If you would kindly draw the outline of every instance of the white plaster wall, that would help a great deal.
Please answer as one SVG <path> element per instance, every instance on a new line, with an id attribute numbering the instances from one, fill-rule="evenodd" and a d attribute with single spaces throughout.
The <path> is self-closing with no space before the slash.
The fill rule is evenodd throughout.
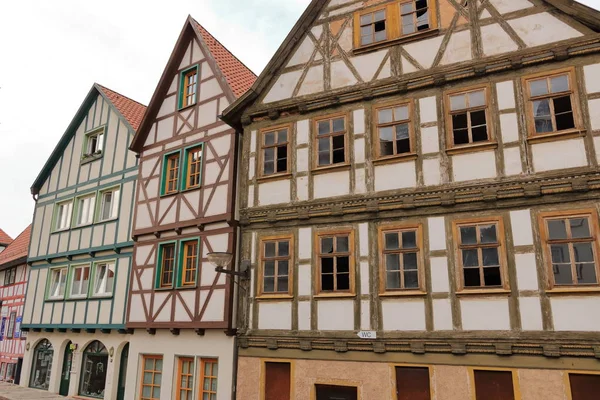
<path id="1" fill-rule="evenodd" d="M 317 304 L 318 316 L 318 330 L 335 331 L 354 330 L 354 304 L 353 300 L 319 300 Z"/>
<path id="2" fill-rule="evenodd" d="M 425 322 L 425 303 L 423 299 L 385 299 L 381 302 L 383 321 L 383 329 L 386 331 L 421 331 L 426 329 Z"/>
<path id="3" fill-rule="evenodd" d="M 504 82 L 500 82 L 496 84 L 497 93 L 499 110 L 511 109 L 515 108 L 514 84 L 513 81 L 506 81 Z"/>
<path id="4" fill-rule="evenodd" d="M 322 64 L 317 66 L 314 66 L 309 69 L 304 79 L 298 92 L 298 96 L 308 95 L 311 94 L 321 92 L 324 90 L 324 73 Z"/>
<path id="5" fill-rule="evenodd" d="M 491 56 L 504 53 L 518 50 L 518 46 L 510 37 L 502 27 L 498 24 L 492 24 L 481 27 L 481 37 L 484 53 L 487 56 Z"/>
<path id="6" fill-rule="evenodd" d="M 369 263 L 366 261 L 361 261 L 360 264 L 360 274 L 361 278 L 360 287 L 360 294 L 362 295 L 366 295 L 370 294 L 370 274 Z"/>
<path id="7" fill-rule="evenodd" d="M 460 299 L 462 318 L 463 330 L 498 330 L 502 331 L 506 330 L 510 330 L 510 321 L 508 299 L 504 298 L 496 299 L 484 299 L 479 298 L 475 299 Z"/>
<path id="8" fill-rule="evenodd" d="M 386 49 L 375 52 L 349 58 L 351 62 L 363 80 L 366 82 L 373 80 L 375 78 L 375 74 L 381 65 L 383 60 L 389 51 Z"/>
<path id="9" fill-rule="evenodd" d="M 518 210 L 510 212 L 510 217 L 512 229 L 513 240 L 514 246 L 522 246 L 533 245 L 533 235 L 531 219 L 531 211 L 528 209 L 524 210 Z"/>
<path id="10" fill-rule="evenodd" d="M 447 257 L 431 257 L 430 259 L 432 292 L 436 293 L 441 292 L 445 293 L 450 291 L 448 269 L 448 261 Z"/>
<path id="11" fill-rule="evenodd" d="M 302 120 L 297 122 L 296 126 L 297 132 L 296 131 L 297 136 L 296 139 L 298 145 L 303 144 L 307 144 L 309 140 L 310 124 L 309 120 Z"/>
<path id="12" fill-rule="evenodd" d="M 506 114 L 501 114 L 500 119 L 502 138 L 504 144 L 515 142 L 519 141 L 519 130 L 517 117 L 517 113 L 510 113 Z"/>
<path id="13" fill-rule="evenodd" d="M 403 162 L 391 164 L 381 165 L 375 167 L 375 191 L 382 191 L 412 187 L 416 187 L 416 161 L 406 161 L 408 162 Z"/>
<path id="14" fill-rule="evenodd" d="M 433 308 L 434 330 L 438 331 L 441 330 L 453 330 L 453 326 L 452 313 L 451 303 L 450 299 L 433 299 Z"/>
<path id="15" fill-rule="evenodd" d="M 560 41 L 582 36 L 582 34 L 576 30 L 549 13 L 544 12 L 510 20 L 507 22 L 516 32 L 526 45 L 532 47 Z"/>
<path id="16" fill-rule="evenodd" d="M 360 326 L 361 330 L 371 330 L 370 309 L 370 301 L 368 300 L 362 300 L 360 303 L 361 307 L 360 318 Z"/>
<path id="17" fill-rule="evenodd" d="M 357 138 L 354 142 L 354 163 L 356 164 L 360 164 L 365 162 L 366 155 L 365 148 L 365 139 L 361 138 Z"/>
<path id="18" fill-rule="evenodd" d="M 503 150 L 504 156 L 505 170 L 505 174 L 508 176 L 515 175 L 519 175 L 523 173 L 520 148 L 518 147 L 511 148 L 506 148 Z"/>
<path id="19" fill-rule="evenodd" d="M 537 271 L 537 267 L 535 254 L 531 253 L 525 254 L 515 254 L 516 269 L 517 275 L 518 290 L 539 290 Z"/>
<path id="20" fill-rule="evenodd" d="M 331 88 L 335 89 L 348 86 L 357 83 L 357 79 L 349 68 L 345 63 L 345 61 L 341 60 L 339 61 L 335 61 L 331 63 Z"/>
<path id="21" fill-rule="evenodd" d="M 307 331 L 311 330 L 311 305 L 310 301 L 298 301 L 298 329 L 302 331 Z"/>
<path id="22" fill-rule="evenodd" d="M 311 259 L 312 255 L 312 228 L 300 228 L 298 231 L 299 242 L 298 244 L 299 260 L 306 259 Z"/>
<path id="23" fill-rule="evenodd" d="M 503 14 L 528 8 L 534 6 L 531 2 L 527 0 L 490 0 L 490 2 L 496 9 L 499 13 Z"/>
<path id="24" fill-rule="evenodd" d="M 437 101 L 435 96 L 430 97 L 419 99 L 419 103 L 421 123 L 437 122 Z"/>
<path id="25" fill-rule="evenodd" d="M 597 161 L 600 162 L 600 137 L 595 137 L 594 140 L 595 153 Z"/>
<path id="26" fill-rule="evenodd" d="M 300 264 L 298 268 L 298 295 L 303 296 L 310 296 L 312 293 L 312 286 L 311 271 L 312 267 L 311 264 Z"/>
<path id="27" fill-rule="evenodd" d="M 519 306 L 521 317 L 521 323 L 523 331 L 538 331 L 543 330 L 543 323 L 542 316 L 541 305 L 539 297 L 519 297 Z"/>
<path id="28" fill-rule="evenodd" d="M 340 171 L 338 172 L 327 173 L 315 175 L 313 179 L 314 198 L 322 198 L 340 196 L 349 194 L 350 188 L 350 176 L 349 171 Z"/>
<path id="29" fill-rule="evenodd" d="M 440 48 L 444 36 L 439 36 L 430 39 L 422 40 L 405 45 L 404 48 L 423 68 L 427 69 L 431 67 L 434 60 Z"/>
<path id="30" fill-rule="evenodd" d="M 302 74 L 301 70 L 297 71 L 294 71 L 282 74 L 277 80 L 272 87 L 265 97 L 263 101 L 264 103 L 268 103 L 290 98 L 295 87 Z"/>
<path id="31" fill-rule="evenodd" d="M 421 128 L 421 145 L 423 154 L 432 153 L 438 153 L 440 148 L 439 145 L 439 134 L 438 127 L 430 127 L 426 128 Z"/>
<path id="32" fill-rule="evenodd" d="M 588 101 L 588 107 L 590 114 L 590 119 L 591 125 L 593 130 L 600 130 L 600 99 L 593 99 Z"/>
<path id="33" fill-rule="evenodd" d="M 363 109 L 358 109 L 353 111 L 354 134 L 360 134 L 365 133 L 365 110 Z"/>
<path id="34" fill-rule="evenodd" d="M 262 302 L 258 304 L 259 310 L 259 315 L 258 328 L 267 330 L 272 329 L 291 330 L 292 303 L 288 301 L 283 302 Z"/>
<path id="35" fill-rule="evenodd" d="M 471 60 L 472 53 L 471 48 L 471 35 L 469 30 L 465 30 L 459 32 L 453 33 L 448 41 L 446 49 L 440 61 L 440 65 L 446 65 Z"/>
<path id="36" fill-rule="evenodd" d="M 314 50 L 314 44 L 312 40 L 308 36 L 307 35 L 300 45 L 296 50 L 287 65 L 287 67 L 296 66 L 294 65 L 304 64 L 309 61 L 312 54 Z"/>
<path id="37" fill-rule="evenodd" d="M 290 201 L 291 181 L 288 179 L 283 179 L 275 181 L 261 183 L 258 185 L 259 195 L 259 205 L 267 205 L 283 203 L 289 203 Z"/>
<path id="38" fill-rule="evenodd" d="M 600 79 L 597 78 L 600 76 L 600 64 L 593 64 L 584 66 L 584 74 L 585 78 L 586 92 L 589 94 L 600 92 Z"/>
<path id="39" fill-rule="evenodd" d="M 441 173 L 440 169 L 441 167 L 439 158 L 432 159 L 423 159 L 423 167 L 424 185 L 437 185 L 441 184 Z"/>
<path id="40" fill-rule="evenodd" d="M 587 166 L 587 159 L 585 151 L 585 145 L 582 138 L 535 144 L 531 146 L 532 150 L 534 168 L 536 172 L 540 172 L 553 170 Z"/>
<path id="41" fill-rule="evenodd" d="M 569 298 L 553 297 L 550 299 L 555 331 L 600 331 L 600 313 L 594 312 L 590 312 L 590 310 L 600 310 L 600 297 L 596 296 L 590 297 L 567 297 Z"/>
<path id="42" fill-rule="evenodd" d="M 452 163 L 454 180 L 458 182 L 479 179 L 493 178 L 497 175 L 495 157 L 495 151 L 484 151 L 480 152 L 457 155 L 452 156 Z"/>
<path id="43" fill-rule="evenodd" d="M 446 247 L 445 221 L 444 217 L 433 217 L 428 219 L 429 247 L 429 251 L 441 250 L 445 250 Z"/>

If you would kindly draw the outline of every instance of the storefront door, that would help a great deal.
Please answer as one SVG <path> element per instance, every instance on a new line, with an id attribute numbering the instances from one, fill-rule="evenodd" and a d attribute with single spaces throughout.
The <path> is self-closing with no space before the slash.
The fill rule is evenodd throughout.
<path id="1" fill-rule="evenodd" d="M 66 346 L 64 354 L 62 367 L 60 388 L 59 395 L 67 396 L 69 391 L 70 375 L 71 370 L 73 353 L 71 347 L 71 341 Z"/>
<path id="2" fill-rule="evenodd" d="M 126 344 L 123 349 L 120 362 L 119 377 L 118 389 L 117 396 L 117 400 L 125 400 L 124 393 L 125 395 L 125 390 L 127 371 L 127 367 L 129 351 L 129 344 Z"/>

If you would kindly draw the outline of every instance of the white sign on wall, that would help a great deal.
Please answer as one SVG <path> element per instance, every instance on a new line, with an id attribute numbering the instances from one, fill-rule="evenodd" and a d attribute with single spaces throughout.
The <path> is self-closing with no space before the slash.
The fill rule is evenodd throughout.
<path id="1" fill-rule="evenodd" d="M 361 331 L 357 333 L 357 336 L 362 339 L 376 339 L 377 337 L 376 331 Z"/>

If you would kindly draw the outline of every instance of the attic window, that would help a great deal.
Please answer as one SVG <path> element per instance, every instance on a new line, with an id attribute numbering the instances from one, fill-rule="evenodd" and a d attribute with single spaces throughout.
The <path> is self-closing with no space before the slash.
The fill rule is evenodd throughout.
<path id="1" fill-rule="evenodd" d="M 96 156 L 100 156 L 103 152 L 104 142 L 104 127 L 102 127 L 86 134 L 83 152 L 83 159 Z"/>
<path id="2" fill-rule="evenodd" d="M 430 24 L 428 0 L 412 0 L 400 4 L 401 23 L 402 29 L 402 35 L 411 34 L 429 29 L 431 25 Z"/>
<path id="3" fill-rule="evenodd" d="M 376 11 L 360 16 L 360 25 L 361 45 L 367 45 L 383 41 L 387 39 L 386 22 L 386 9 Z"/>
<path id="4" fill-rule="evenodd" d="M 196 104 L 197 99 L 198 85 L 198 68 L 199 67 L 195 66 L 191 68 L 182 72 L 181 75 L 181 79 L 179 101 L 179 107 L 180 109 Z"/>

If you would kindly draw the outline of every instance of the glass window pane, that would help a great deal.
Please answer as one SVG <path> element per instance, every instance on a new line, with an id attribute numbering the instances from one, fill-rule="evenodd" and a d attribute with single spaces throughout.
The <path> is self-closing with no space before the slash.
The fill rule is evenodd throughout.
<path id="1" fill-rule="evenodd" d="M 282 241 L 278 242 L 278 255 L 281 257 L 288 256 L 289 254 L 289 241 L 285 240 L 287 241 Z"/>
<path id="2" fill-rule="evenodd" d="M 483 126 L 476 127 L 472 129 L 472 139 L 474 143 L 481 142 L 489 140 L 487 130 L 487 126 L 483 125 Z"/>
<path id="3" fill-rule="evenodd" d="M 321 270 L 322 274 L 329 274 L 333 273 L 334 259 L 332 258 L 322 258 L 321 261 Z"/>
<path id="4" fill-rule="evenodd" d="M 378 123 L 381 124 L 389 123 L 393 121 L 392 110 L 393 109 L 385 109 L 383 110 L 379 110 L 378 113 Z"/>
<path id="5" fill-rule="evenodd" d="M 349 274 L 343 274 L 337 276 L 337 290 L 344 291 L 346 291 L 350 289 L 350 278 Z"/>
<path id="6" fill-rule="evenodd" d="M 485 106 L 486 102 L 485 97 L 485 91 L 483 90 L 479 90 L 481 91 L 471 92 L 468 94 L 469 100 L 469 105 L 471 108 L 476 107 Z"/>
<path id="7" fill-rule="evenodd" d="M 579 263 L 586 262 L 594 262 L 594 255 L 592 247 L 592 243 L 574 243 L 573 246 L 575 262 Z"/>
<path id="8" fill-rule="evenodd" d="M 479 266 L 478 251 L 475 249 L 471 250 L 464 250 L 462 251 L 463 261 L 463 266 L 466 267 L 475 267 Z"/>
<path id="9" fill-rule="evenodd" d="M 569 82 L 568 75 L 563 75 L 555 77 L 554 77 L 550 79 L 550 84 L 552 93 L 557 93 L 562 92 L 569 91 Z"/>
<path id="10" fill-rule="evenodd" d="M 322 238 L 321 241 L 321 253 L 324 254 L 328 254 L 333 253 L 333 238 Z"/>
<path id="11" fill-rule="evenodd" d="M 502 286 L 502 283 L 500 267 L 493 267 L 489 268 L 484 268 L 484 284 L 486 287 L 493 286 Z"/>
<path id="12" fill-rule="evenodd" d="M 569 220 L 571 231 L 572 238 L 587 238 L 591 237 L 588 218 L 574 218 Z"/>
<path id="13" fill-rule="evenodd" d="M 320 121 L 318 124 L 318 133 L 319 135 L 323 134 L 327 134 L 330 133 L 330 121 L 328 120 L 326 121 Z"/>
<path id="14" fill-rule="evenodd" d="M 403 255 L 404 269 L 407 270 L 417 270 L 418 261 L 417 260 L 417 253 L 406 253 Z"/>
<path id="15" fill-rule="evenodd" d="M 361 25 L 363 25 L 370 24 L 372 21 L 373 14 L 367 14 L 362 16 L 361 17 Z"/>
<path id="16" fill-rule="evenodd" d="M 348 252 L 349 250 L 349 240 L 348 236 L 344 236 L 342 237 L 337 237 L 336 240 L 336 248 L 337 252 Z"/>
<path id="17" fill-rule="evenodd" d="M 275 274 L 275 261 L 267 261 L 265 262 L 264 271 L 264 275 L 267 276 L 274 276 Z"/>
<path id="18" fill-rule="evenodd" d="M 275 144 L 275 132 L 270 132 L 265 134 L 265 145 L 271 145 Z"/>
<path id="19" fill-rule="evenodd" d="M 328 138 L 320 138 L 318 142 L 318 150 L 320 153 L 323 152 L 327 152 L 327 155 L 330 149 L 330 139 Z"/>
<path id="20" fill-rule="evenodd" d="M 343 118 L 338 118 L 333 120 L 333 132 L 341 132 L 345 131 L 345 119 Z"/>
<path id="21" fill-rule="evenodd" d="M 335 150 L 342 149 L 343 151 L 345 144 L 345 140 L 344 135 L 337 135 L 339 136 L 334 136 L 332 139 L 333 145 L 333 149 Z"/>
<path id="22" fill-rule="evenodd" d="M 479 268 L 465 268 L 463 270 L 464 282 L 464 286 L 467 287 L 477 287 L 481 286 L 481 283 L 480 272 Z"/>
<path id="23" fill-rule="evenodd" d="M 386 274 L 387 278 L 386 283 L 386 289 L 392 290 L 395 289 L 401 289 L 400 274 L 397 270 L 392 272 L 387 272 Z"/>
<path id="24" fill-rule="evenodd" d="M 275 257 L 276 255 L 276 243 L 274 242 L 269 242 L 265 243 L 265 256 L 268 257 Z"/>
<path id="25" fill-rule="evenodd" d="M 265 277 L 264 280 L 264 292 L 271 293 L 275 291 L 275 286 L 274 281 L 275 283 L 275 278 L 271 277 Z"/>
<path id="26" fill-rule="evenodd" d="M 462 130 L 453 130 L 453 134 L 454 142 L 455 145 L 467 144 L 469 143 L 469 139 L 468 130 L 464 129 Z"/>
<path id="27" fill-rule="evenodd" d="M 548 99 L 545 99 L 541 100 L 537 100 L 533 102 L 533 112 L 535 117 L 546 117 L 551 115 L 550 105 L 550 101 Z"/>
<path id="28" fill-rule="evenodd" d="M 539 80 L 530 81 L 529 84 L 531 95 L 533 97 L 548 94 L 547 80 L 548 79 L 544 78 Z"/>
<path id="29" fill-rule="evenodd" d="M 278 143 L 282 143 L 287 142 L 287 135 L 288 133 L 286 128 L 285 130 L 278 131 Z"/>
<path id="30" fill-rule="evenodd" d="M 474 127 L 481 126 L 485 126 L 487 123 L 486 118 L 486 114 L 485 110 L 480 110 L 482 111 L 478 111 L 472 112 L 470 114 L 471 122 L 471 126 Z"/>
<path id="31" fill-rule="evenodd" d="M 553 128 L 552 121 L 550 116 L 546 116 L 548 117 L 536 117 L 534 122 L 535 124 L 535 132 L 538 133 L 544 133 L 553 132 Z"/>
<path id="32" fill-rule="evenodd" d="M 468 128 L 468 124 L 467 113 L 464 113 L 460 114 L 456 114 L 452 116 L 452 118 L 453 130 L 462 129 L 466 129 Z"/>
<path id="33" fill-rule="evenodd" d="M 571 97 L 569 96 L 561 96 L 563 97 L 558 97 L 553 99 L 554 110 L 555 114 L 568 113 L 572 112 L 572 108 Z"/>
<path id="34" fill-rule="evenodd" d="M 376 30 L 375 37 L 375 41 L 377 42 L 386 40 L 387 36 L 385 29 L 385 25 L 382 21 L 382 23 L 377 23 L 375 26 L 375 32 Z"/>
<path id="35" fill-rule="evenodd" d="M 349 273 L 349 257 L 345 256 L 343 257 L 338 257 L 336 258 L 337 264 L 337 273 Z"/>
<path id="36" fill-rule="evenodd" d="M 560 244 L 556 245 L 551 245 L 551 249 L 552 261 L 554 263 L 569 263 L 572 261 L 570 260 L 569 245 L 567 244 Z"/>
<path id="37" fill-rule="evenodd" d="M 555 284 L 558 285 L 569 285 L 573 284 L 572 272 L 570 264 L 553 264 L 553 269 Z"/>
<path id="38" fill-rule="evenodd" d="M 332 274 L 322 274 L 321 277 L 321 289 L 324 291 L 330 291 L 334 290 L 334 278 Z"/>
<path id="39" fill-rule="evenodd" d="M 496 225 L 489 225 L 485 226 L 480 226 L 480 239 L 481 243 L 487 244 L 490 243 L 496 243 L 498 242 L 497 238 Z"/>
<path id="40" fill-rule="evenodd" d="M 409 119 L 408 106 L 401 106 L 403 107 L 399 107 L 395 108 L 394 112 L 395 116 L 395 121 L 400 121 L 407 120 Z"/>
<path id="41" fill-rule="evenodd" d="M 409 231 L 405 232 L 402 232 L 402 247 L 405 249 L 415 248 L 417 247 L 416 242 L 416 231 Z"/>
<path id="42" fill-rule="evenodd" d="M 466 226 L 460 228 L 461 239 L 461 243 L 465 245 L 476 244 L 477 244 L 477 236 L 476 227 L 474 226 Z"/>
<path id="43" fill-rule="evenodd" d="M 394 232 L 389 232 L 391 233 L 385 233 L 385 249 L 388 250 L 395 250 L 400 248 L 399 238 L 398 233 Z"/>
<path id="44" fill-rule="evenodd" d="M 583 264 L 576 264 L 576 272 L 579 284 L 594 284 L 598 283 L 597 280 L 596 269 L 595 264 L 591 263 L 587 263 Z"/>
<path id="45" fill-rule="evenodd" d="M 379 10 L 381 11 L 377 11 L 374 15 L 374 21 L 380 21 L 385 20 L 385 10 Z"/>
<path id="46" fill-rule="evenodd" d="M 549 234 L 549 239 L 554 240 L 567 239 L 567 232 L 566 227 L 565 220 L 548 220 L 547 222 Z"/>
<path id="47" fill-rule="evenodd" d="M 289 275 L 289 262 L 287 261 L 279 261 L 278 264 L 278 275 L 280 276 L 284 276 Z"/>
<path id="48" fill-rule="evenodd" d="M 407 289 L 416 289 L 419 287 L 418 278 L 418 273 L 415 269 L 415 271 L 405 271 L 404 274 L 404 288 Z"/>
<path id="49" fill-rule="evenodd" d="M 483 266 L 495 266 L 500 265 L 499 258 L 498 249 L 496 248 L 483 248 L 482 251 L 483 262 Z"/>
<path id="50" fill-rule="evenodd" d="M 450 100 L 451 110 L 453 111 L 465 109 L 467 107 L 466 102 L 466 96 L 463 94 L 458 95 L 450 96 Z"/>
<path id="51" fill-rule="evenodd" d="M 407 124 L 399 124 L 401 125 L 396 125 L 396 138 L 397 140 L 404 139 L 409 139 L 409 125 Z"/>
<path id="52" fill-rule="evenodd" d="M 394 128 L 392 127 L 384 127 L 379 129 L 379 133 L 381 141 L 388 141 L 390 142 L 394 140 Z"/>
<path id="53" fill-rule="evenodd" d="M 388 271 L 396 271 L 400 270 L 400 262 L 399 255 L 397 254 L 387 254 L 385 255 L 386 269 Z"/>

